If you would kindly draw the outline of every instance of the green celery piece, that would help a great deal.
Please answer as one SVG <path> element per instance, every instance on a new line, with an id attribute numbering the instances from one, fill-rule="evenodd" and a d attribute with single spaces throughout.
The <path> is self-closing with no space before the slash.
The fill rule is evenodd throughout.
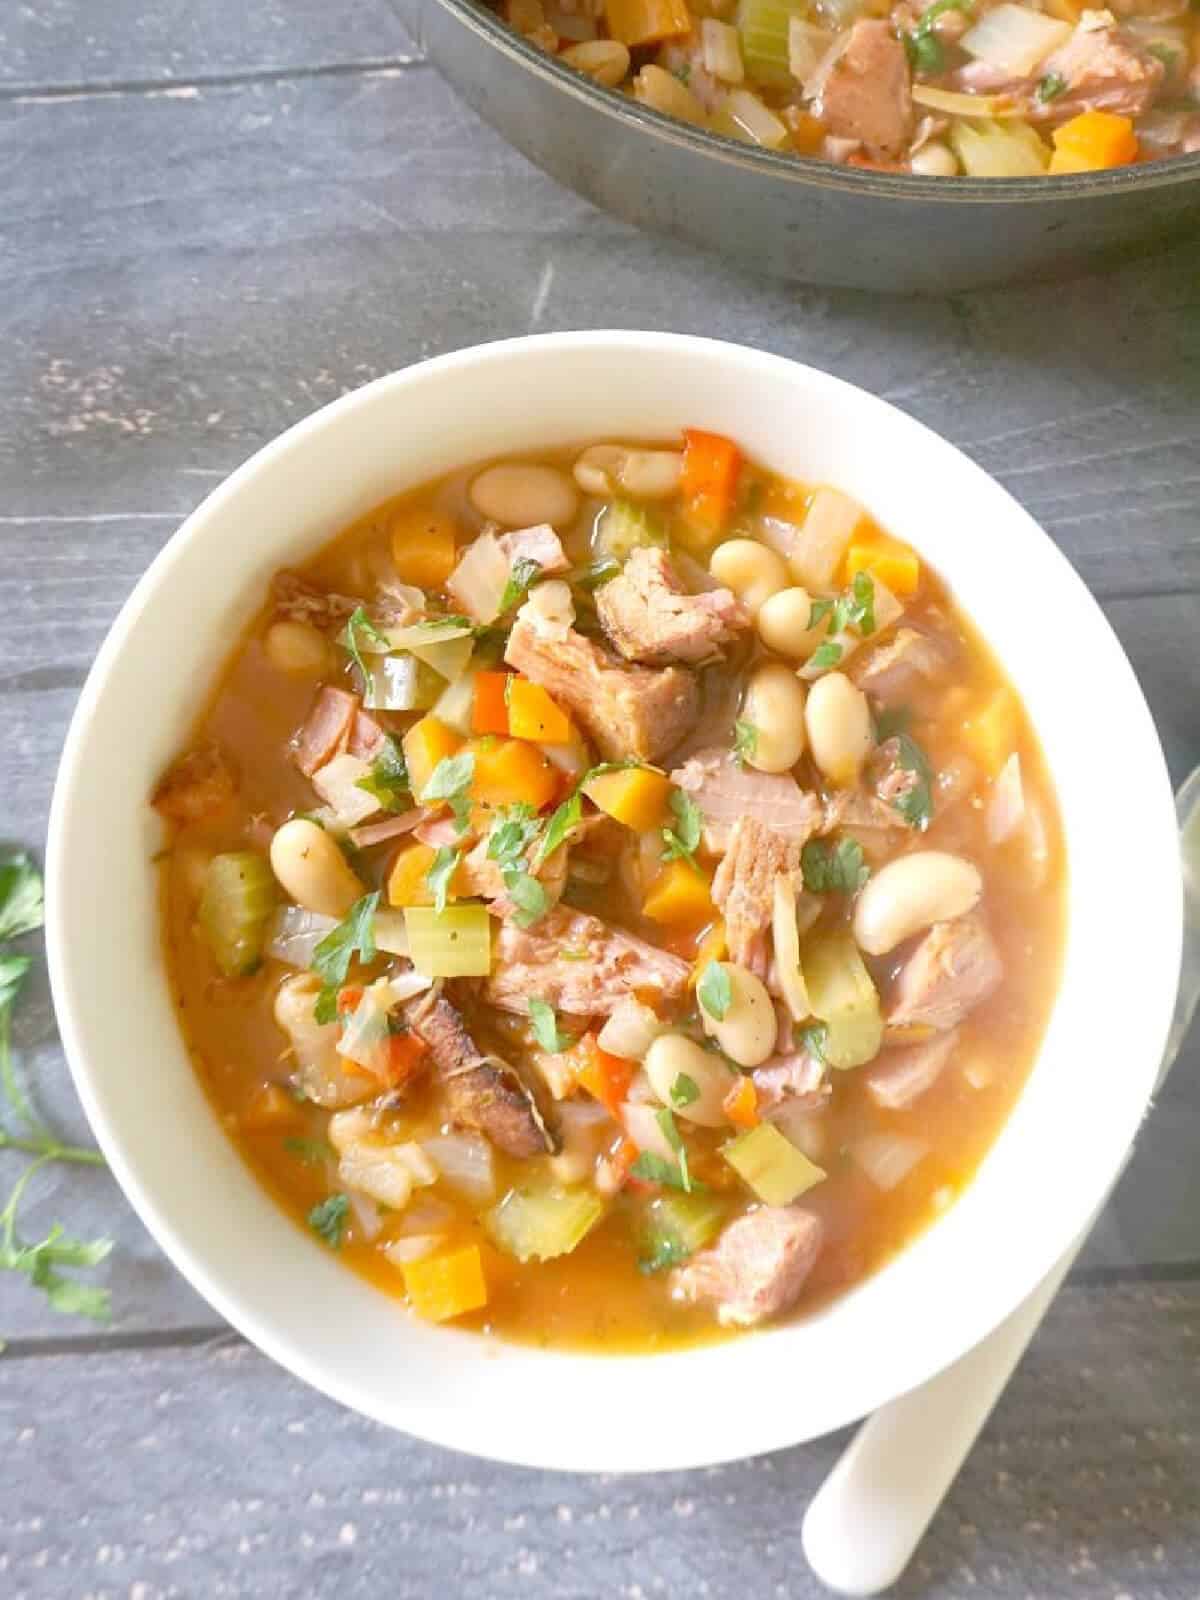
<path id="1" fill-rule="evenodd" d="M 276 880 L 265 858 L 251 851 L 241 851 L 215 855 L 206 869 L 199 911 L 200 924 L 218 967 L 228 977 L 244 976 L 254 971 L 262 959 L 268 923 L 277 902 Z"/>
<path id="2" fill-rule="evenodd" d="M 570 1253 L 601 1218 L 605 1209 L 603 1201 L 590 1189 L 532 1188 L 513 1188 L 483 1216 L 484 1225 L 497 1246 L 520 1261 L 547 1260 Z"/>
<path id="3" fill-rule="evenodd" d="M 722 1147 L 722 1156 L 765 1205 L 786 1206 L 825 1178 L 826 1174 L 785 1137 L 774 1124 L 763 1122 Z"/>
<path id="4" fill-rule="evenodd" d="M 692 1193 L 668 1193 L 653 1201 L 646 1209 L 642 1264 L 644 1271 L 656 1271 L 687 1259 L 711 1241 L 721 1227 L 726 1215 L 726 1205 L 720 1197 L 708 1192 L 693 1191 Z"/>
<path id="5" fill-rule="evenodd" d="M 817 932 L 804 943 L 801 964 L 813 1014 L 827 1026 L 823 1054 L 830 1066 L 843 1071 L 870 1061 L 879 1052 L 883 1035 L 883 1022 L 878 993 L 848 929 L 843 927 Z"/>
<path id="6" fill-rule="evenodd" d="M 634 548 L 654 546 L 665 547 L 668 541 L 666 531 L 659 517 L 646 507 L 618 497 L 612 501 L 599 518 L 595 535 L 595 546 L 597 553 L 623 562 Z"/>
<path id="7" fill-rule="evenodd" d="M 737 15 L 737 25 L 747 80 L 755 84 L 783 88 L 792 87 L 794 82 L 790 73 L 789 26 L 792 16 L 806 17 L 808 0 L 741 0 Z"/>
<path id="8" fill-rule="evenodd" d="M 448 907 L 440 913 L 431 907 L 407 907 L 404 911 L 410 958 L 418 971 L 430 977 L 488 976 L 491 969 L 491 926 L 488 910 L 484 905 L 464 904 Z"/>

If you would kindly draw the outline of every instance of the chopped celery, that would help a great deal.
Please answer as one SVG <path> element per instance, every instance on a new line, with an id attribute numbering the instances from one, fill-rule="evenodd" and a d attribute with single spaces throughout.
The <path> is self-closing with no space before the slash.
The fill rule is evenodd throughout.
<path id="1" fill-rule="evenodd" d="M 764 1203 L 774 1206 L 787 1205 L 825 1178 L 825 1172 L 794 1146 L 773 1123 L 763 1122 L 722 1147 L 722 1156 Z"/>
<path id="2" fill-rule="evenodd" d="M 467 637 L 438 639 L 413 649 L 413 653 L 445 680 L 453 683 L 465 672 L 473 650 L 473 638 Z"/>
<path id="3" fill-rule="evenodd" d="M 365 676 L 364 706 L 368 708 L 405 711 L 431 709 L 443 689 L 443 681 L 435 669 L 411 653 L 370 656 L 364 663 Z"/>
<path id="4" fill-rule="evenodd" d="M 418 971 L 430 977 L 487 976 L 491 968 L 491 934 L 489 913 L 484 905 L 467 904 L 448 907 L 440 913 L 431 907 L 405 907 L 404 914 L 410 958 Z"/>
<path id="5" fill-rule="evenodd" d="M 476 672 L 466 671 L 456 679 L 444 687 L 433 708 L 433 714 L 438 721 L 467 737 L 472 733 Z"/>
<path id="6" fill-rule="evenodd" d="M 871 1060 L 879 1051 L 884 1030 L 878 994 L 848 929 L 844 927 L 817 932 L 805 944 L 802 959 L 803 974 L 812 1011 L 827 1027 L 822 1053 L 832 1068 L 849 1069 Z"/>
<path id="7" fill-rule="evenodd" d="M 785 88 L 791 86 L 789 42 L 790 19 L 794 16 L 805 17 L 808 12 L 807 0 L 741 0 L 737 15 L 743 61 L 747 79 L 757 84 Z"/>
<path id="8" fill-rule="evenodd" d="M 510 1255 L 523 1262 L 532 1259 L 546 1260 L 570 1253 L 604 1214 L 604 1203 L 593 1191 L 581 1188 L 514 1188 L 483 1216 L 484 1224 L 493 1241 Z"/>
<path id="9" fill-rule="evenodd" d="M 668 1194 L 652 1202 L 647 1209 L 645 1218 L 644 1251 L 640 1264 L 644 1272 L 655 1272 L 687 1259 L 711 1240 L 721 1226 L 726 1213 L 725 1203 L 712 1193 L 694 1192 L 690 1194 Z"/>
<path id="10" fill-rule="evenodd" d="M 386 637 L 393 649 L 408 651 L 432 668 L 445 680 L 454 681 L 465 671 L 473 649 L 474 626 L 466 619 L 434 619 L 387 630 Z"/>
<path id="11" fill-rule="evenodd" d="M 950 142 L 968 176 L 990 178 L 1041 176 L 1046 170 L 1050 156 L 1049 148 L 1026 122 L 980 119 L 972 121 L 960 119 L 951 124 Z"/>
<path id="12" fill-rule="evenodd" d="M 230 977 L 248 975 L 259 965 L 267 939 L 269 923 L 277 902 L 276 880 L 266 860 L 254 852 L 243 851 L 215 855 L 206 870 L 199 910 L 199 922 L 221 973 Z"/>
<path id="13" fill-rule="evenodd" d="M 597 522 L 593 541 L 596 554 L 623 562 L 635 547 L 664 546 L 668 543 L 666 532 L 658 516 L 647 508 L 617 497 L 603 512 Z"/>

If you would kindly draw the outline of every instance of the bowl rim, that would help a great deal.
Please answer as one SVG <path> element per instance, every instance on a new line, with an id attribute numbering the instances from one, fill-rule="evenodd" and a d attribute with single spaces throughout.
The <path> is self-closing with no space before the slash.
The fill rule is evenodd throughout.
<path id="1" fill-rule="evenodd" d="M 601 114 L 637 128 L 658 141 L 688 148 L 701 156 L 787 182 L 893 200 L 914 199 L 948 205 L 1009 205 L 1024 202 L 1047 203 L 1070 199 L 1094 199 L 1133 190 L 1171 188 L 1200 179 L 1200 151 L 1089 173 L 1046 175 L 1040 178 L 946 178 L 856 168 L 756 147 L 710 130 L 694 127 L 642 104 L 617 89 L 607 88 L 549 55 L 510 28 L 480 0 L 436 0 L 437 4 L 486 43 L 547 82 Z"/>
<path id="2" fill-rule="evenodd" d="M 201 502 L 153 560 L 120 611 L 86 681 L 68 731 L 52 800 L 46 855 L 46 938 L 50 981 L 60 1032 L 77 1093 L 116 1178 L 157 1243 L 178 1269 L 241 1334 L 285 1368 L 344 1405 L 431 1443 L 522 1466 L 563 1470 L 675 1470 L 734 1460 L 799 1443 L 847 1424 L 950 1365 L 1001 1322 L 1035 1286 L 1091 1220 L 1118 1174 L 1153 1089 L 1152 1072 L 1104 1141 L 1104 1184 L 1069 1184 L 1070 1196 L 1015 1260 L 989 1276 L 968 1306 L 943 1322 L 933 1315 L 920 1351 L 906 1358 L 903 1386 L 882 1372 L 867 1371 L 853 1387 L 853 1403 L 811 1400 L 817 1420 L 798 1421 L 789 1406 L 768 1407 L 725 1431 L 720 1441 L 662 1438 L 630 1462 L 627 1444 L 566 1437 L 553 1456 L 516 1430 L 500 1439 L 500 1403 L 487 1428 L 455 1408 L 404 1409 L 394 1415 L 365 1383 L 323 1363 L 306 1348 L 295 1315 L 241 1297 L 227 1282 L 231 1272 L 207 1246 L 181 1236 L 139 1170 L 104 1102 L 103 1071 L 93 1075 L 83 1014 L 76 1004 L 78 969 L 86 959 L 81 940 L 70 938 L 72 904 L 64 863 L 88 842 L 89 769 L 86 749 L 89 719 L 107 692 L 109 674 L 146 609 L 171 580 L 173 567 L 265 467 L 294 459 L 320 432 L 344 428 L 358 413 L 427 379 L 550 349 L 568 355 L 594 349 L 703 357 L 735 367 L 738 385 L 752 385 L 756 372 L 774 372 L 827 394 L 841 391 L 892 428 L 926 436 L 933 446 L 958 456 L 966 471 L 1039 540 L 1044 556 L 1104 627 L 1112 659 L 1127 677 L 1130 717 L 1145 761 L 1136 774 L 1144 812 L 1146 881 L 1135 893 L 1153 901 L 1157 977 L 1145 993 L 1136 1038 L 1156 1069 L 1170 1025 L 1184 934 L 1182 880 L 1176 872 L 1172 891 L 1164 866 L 1176 853 L 1175 811 L 1164 758 L 1144 697 L 1122 648 L 1081 579 L 1037 523 L 1002 486 L 954 445 L 900 409 L 825 371 L 750 347 L 688 335 L 607 330 L 526 336 L 469 347 L 388 374 L 316 411 L 261 447 Z M 712 1352 L 766 1350 L 760 1340 L 785 1341 L 803 1322 L 760 1331 L 751 1340 L 670 1353 L 669 1362 L 697 1370 Z M 504 1345 L 502 1350 L 556 1362 L 621 1366 L 617 1358 Z M 475 1335 L 438 1329 L 438 1338 L 477 1339 Z M 623 1358 L 652 1361 L 666 1374 L 665 1356 Z M 902 1262 L 921 1246 L 918 1238 L 896 1258 Z"/>

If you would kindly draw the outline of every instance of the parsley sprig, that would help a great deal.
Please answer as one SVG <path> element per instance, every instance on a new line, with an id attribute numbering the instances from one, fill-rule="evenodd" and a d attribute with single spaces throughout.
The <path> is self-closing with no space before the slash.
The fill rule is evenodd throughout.
<path id="1" fill-rule="evenodd" d="M 529 927 L 545 914 L 548 902 L 544 887 L 527 869 L 528 854 L 538 839 L 542 825 L 531 805 L 520 802 L 501 809 L 488 835 L 487 856 L 499 865 L 503 882 L 514 909 L 514 920 L 522 927 Z M 548 853 L 543 845 L 540 858 L 544 862 Z"/>
<path id="2" fill-rule="evenodd" d="M 866 884 L 870 875 L 861 845 L 853 838 L 843 837 L 836 842 L 814 839 L 804 845 L 801 857 L 805 888 L 814 893 L 829 893 L 854 894 Z"/>
<path id="3" fill-rule="evenodd" d="M 372 763 L 369 774 L 358 781 L 357 786 L 377 800 L 382 808 L 393 811 L 405 810 L 411 803 L 411 785 L 402 748 L 398 740 L 391 734 L 385 734 L 383 745 Z"/>
<path id="4" fill-rule="evenodd" d="M 662 854 L 665 861 L 683 858 L 698 872 L 699 867 L 694 854 L 700 844 L 703 819 L 701 810 L 685 791 L 673 789 L 669 798 L 669 804 L 676 820 L 674 826 L 662 828 L 663 850 Z"/>
<path id="5" fill-rule="evenodd" d="M 375 959 L 374 920 L 380 897 L 379 891 L 375 891 L 360 898 L 341 922 L 315 947 L 311 967 L 321 979 L 322 987 L 314 1009 L 315 1020 L 321 1024 L 336 1021 L 338 992 L 346 980 L 352 960 L 356 954 L 367 964 Z"/>
<path id="6" fill-rule="evenodd" d="M 894 808 L 910 826 L 922 831 L 927 828 L 933 816 L 932 772 L 928 760 L 920 747 L 908 733 L 901 732 L 892 735 L 897 745 L 897 763 L 902 770 L 914 775 L 915 781 L 908 791 L 892 802 Z"/>
<path id="7" fill-rule="evenodd" d="M 86 1270 L 95 1267 L 111 1253 L 112 1241 L 104 1237 L 89 1241 L 72 1238 L 56 1223 L 42 1240 L 30 1243 L 18 1234 L 19 1206 L 36 1174 L 51 1163 L 105 1166 L 100 1152 L 63 1142 L 40 1120 L 20 1082 L 11 1051 L 11 1016 L 31 963 L 27 954 L 0 952 L 0 1092 L 7 1116 L 0 1124 L 0 1150 L 18 1151 L 33 1157 L 14 1185 L 0 1214 L 0 1269 L 23 1273 L 57 1311 L 104 1322 L 110 1315 L 109 1291 L 68 1274 L 64 1269 Z M 39 930 L 44 919 L 41 874 L 28 856 L 20 852 L 0 860 L 0 944 Z"/>
<path id="8" fill-rule="evenodd" d="M 924 10 L 913 30 L 901 36 L 913 71 L 933 75 L 940 73 L 945 65 L 945 52 L 935 29 L 936 22 L 945 13 L 956 10 L 970 15 L 973 9 L 973 0 L 935 0 Z"/>
<path id="9" fill-rule="evenodd" d="M 541 564 L 531 558 L 520 558 L 511 565 L 510 574 L 501 597 L 500 610 L 502 616 L 523 599 L 542 571 Z"/>
<path id="10" fill-rule="evenodd" d="M 390 641 L 371 620 L 364 607 L 359 606 L 350 615 L 338 641 L 351 657 L 365 685 L 370 684 L 370 674 L 363 659 L 363 640 L 369 641 L 386 652 L 390 647 Z"/>

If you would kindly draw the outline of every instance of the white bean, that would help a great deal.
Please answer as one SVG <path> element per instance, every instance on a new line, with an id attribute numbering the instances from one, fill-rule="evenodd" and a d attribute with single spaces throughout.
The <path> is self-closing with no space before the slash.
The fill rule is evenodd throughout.
<path id="1" fill-rule="evenodd" d="M 731 997 L 725 1016 L 719 1019 L 712 1016 L 701 1002 L 701 1015 L 705 1031 L 714 1039 L 725 1054 L 740 1066 L 750 1068 L 761 1064 L 775 1051 L 778 1023 L 770 996 L 761 980 L 746 968 L 736 963 L 721 963 L 730 983 Z"/>
<path id="2" fill-rule="evenodd" d="M 682 456 L 679 452 L 630 449 L 624 446 L 600 444 L 587 448 L 574 464 L 573 472 L 577 485 L 587 493 L 604 499 L 620 491 L 641 499 L 667 499 L 677 491 L 682 469 Z"/>
<path id="3" fill-rule="evenodd" d="M 333 837 L 316 823 L 307 819 L 295 818 L 282 825 L 274 834 L 270 848 L 270 863 L 277 879 L 290 898 L 309 911 L 342 919 L 365 891 Z"/>
<path id="4" fill-rule="evenodd" d="M 857 944 L 868 954 L 882 956 L 916 933 L 937 922 L 952 920 L 974 909 L 982 894 L 982 878 L 977 868 L 966 859 L 942 851 L 919 851 L 897 858 L 880 869 L 861 892 L 855 907 L 853 929 Z"/>
<path id="5" fill-rule="evenodd" d="M 574 485 L 567 475 L 556 468 L 534 463 L 511 462 L 498 464 L 484 470 L 470 483 L 469 498 L 476 511 L 487 519 L 508 527 L 522 528 L 544 523 L 559 527 L 571 522 L 578 509 L 578 495 Z"/>
<path id="6" fill-rule="evenodd" d="M 331 653 L 325 636 L 311 624 L 300 620 L 282 619 L 271 625 L 264 639 L 265 652 L 272 665 L 289 675 L 317 677 L 323 674 L 331 665 Z"/>
<path id="7" fill-rule="evenodd" d="M 763 644 L 776 653 L 797 661 L 806 660 L 821 641 L 824 625 L 813 628 L 808 627 L 813 603 L 807 589 L 793 585 L 772 594 L 762 604 L 757 615 L 757 629 Z"/>
<path id="8" fill-rule="evenodd" d="M 717 1127 L 729 1121 L 723 1109 L 723 1100 L 736 1081 L 728 1066 L 693 1040 L 680 1033 L 667 1033 L 654 1040 L 647 1053 L 644 1064 L 646 1074 L 657 1098 L 675 1111 L 679 1117 L 702 1126 Z M 671 1093 L 681 1077 L 688 1078 L 699 1092 L 689 1104 L 677 1104 Z"/>
<path id="9" fill-rule="evenodd" d="M 854 783 L 873 745 L 870 711 L 866 695 L 842 673 L 831 672 L 815 680 L 808 689 L 806 721 L 809 744 L 813 758 L 823 775 L 835 784 L 846 786 Z"/>
<path id="10" fill-rule="evenodd" d="M 792 669 L 779 661 L 759 666 L 749 680 L 741 712 L 741 720 L 754 728 L 754 737 L 744 756 L 745 761 L 757 770 L 768 773 L 782 773 L 790 770 L 800 758 L 805 746 L 805 689 Z"/>
<path id="11" fill-rule="evenodd" d="M 789 573 L 784 561 L 775 551 L 753 539 L 731 539 L 717 546 L 710 559 L 710 573 L 717 582 L 733 591 L 755 618 L 767 599 L 789 585 Z"/>
<path id="12" fill-rule="evenodd" d="M 670 72 L 656 65 L 648 64 L 641 69 L 633 83 L 634 97 L 643 104 L 664 114 L 695 125 L 701 125 L 707 120 L 704 108 L 698 97 Z"/>
<path id="13" fill-rule="evenodd" d="M 596 39 L 576 44 L 562 51 L 560 59 L 605 87 L 615 87 L 624 79 L 630 68 L 630 54 L 628 48 L 618 40 Z"/>
<path id="14" fill-rule="evenodd" d="M 939 141 L 931 141 L 910 157 L 910 170 L 918 175 L 945 177 L 957 175 L 960 169 L 957 159 L 948 146 Z"/>

